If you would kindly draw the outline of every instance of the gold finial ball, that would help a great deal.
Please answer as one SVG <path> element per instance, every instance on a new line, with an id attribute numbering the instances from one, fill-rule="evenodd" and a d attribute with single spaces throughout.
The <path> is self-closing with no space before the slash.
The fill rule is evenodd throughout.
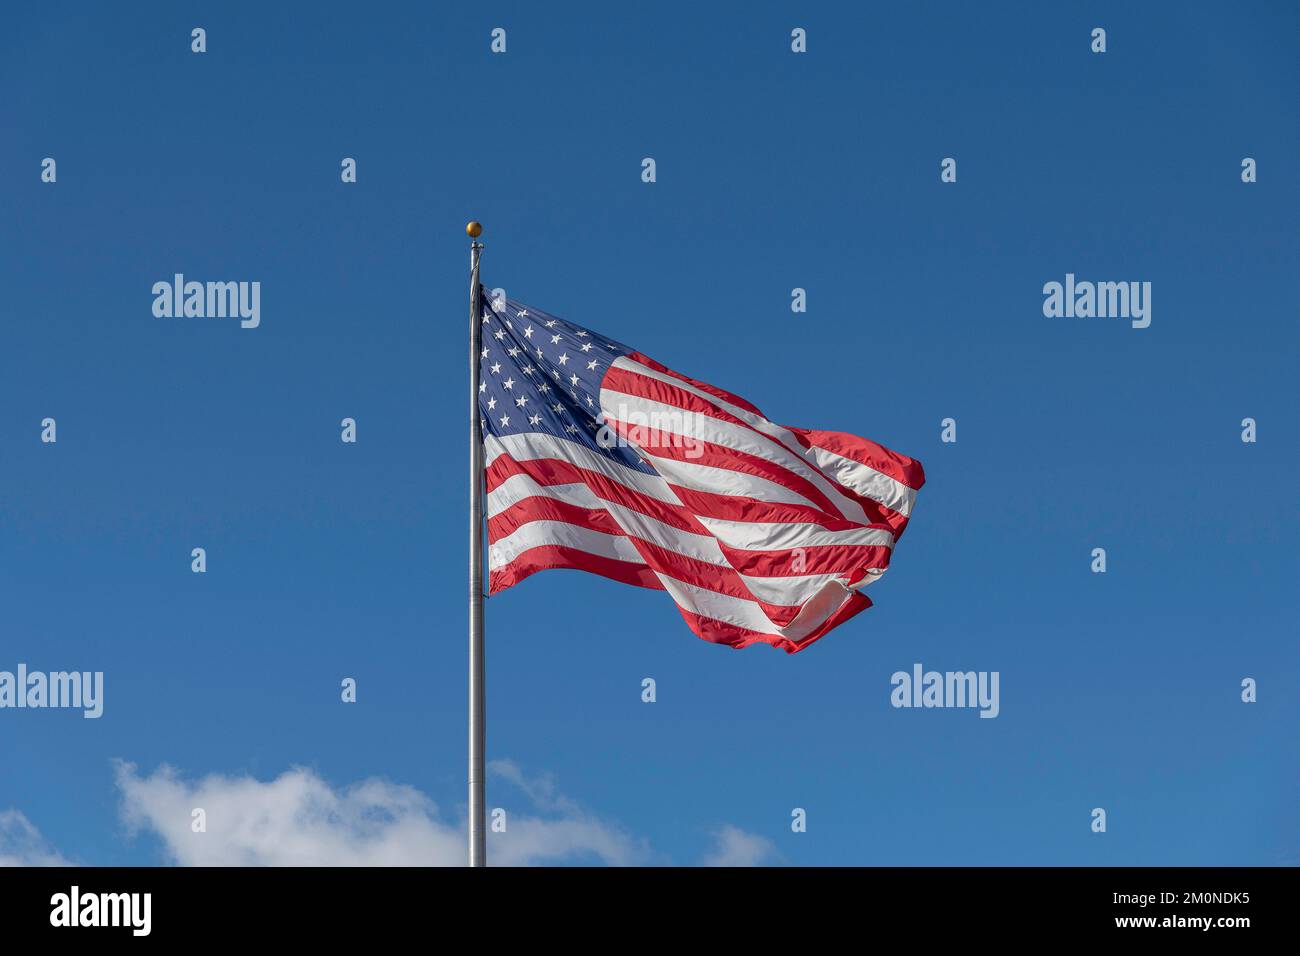
<path id="1" fill-rule="evenodd" d="M 466 232 L 469 237 L 473 238 L 477 238 L 481 235 L 482 227 L 480 223 L 476 221 L 470 221 L 466 227 Z"/>

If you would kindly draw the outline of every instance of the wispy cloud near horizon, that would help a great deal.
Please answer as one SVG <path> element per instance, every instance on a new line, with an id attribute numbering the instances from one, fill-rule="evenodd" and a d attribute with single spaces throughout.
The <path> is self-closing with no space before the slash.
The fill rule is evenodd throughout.
<path id="1" fill-rule="evenodd" d="M 246 774 L 210 774 L 191 778 L 165 763 L 146 775 L 129 761 L 114 761 L 115 780 L 121 800 L 120 815 L 129 836 L 147 833 L 160 840 L 164 864 L 184 866 L 460 866 L 465 864 L 465 818 L 448 818 L 428 796 L 413 787 L 373 777 L 347 786 L 333 786 L 310 768 L 294 767 L 265 782 Z M 551 773 L 526 774 L 513 760 L 494 760 L 488 766 L 492 776 L 525 798 L 518 807 L 499 799 L 489 811 L 504 810 L 504 829 L 488 830 L 488 863 L 498 866 L 539 866 L 575 863 L 614 866 L 656 865 L 671 862 L 652 849 L 649 841 L 588 810 L 561 792 Z M 77 865 L 50 845 L 22 811 L 0 810 L 0 866 L 24 867 Z M 768 840 L 727 823 L 713 832 L 714 845 L 700 862 L 707 866 L 755 866 L 775 860 L 775 848 Z M 199 809 L 204 826 L 195 832 Z"/>
<path id="2" fill-rule="evenodd" d="M 50 846 L 38 830 L 22 812 L 12 809 L 0 812 L 0 867 L 35 867 L 70 866 L 76 865 Z"/>

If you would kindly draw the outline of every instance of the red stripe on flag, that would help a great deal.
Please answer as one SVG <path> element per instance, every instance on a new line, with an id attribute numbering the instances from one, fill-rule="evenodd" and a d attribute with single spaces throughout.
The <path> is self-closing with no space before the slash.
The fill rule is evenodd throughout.
<path id="1" fill-rule="evenodd" d="M 803 497 L 830 515 L 840 516 L 839 510 L 815 484 L 790 469 L 764 458 L 719 444 L 694 438 L 689 448 L 667 436 L 668 443 L 654 444 L 634 443 L 637 448 L 652 456 L 734 471 L 755 476 L 777 483 Z M 626 438 L 637 427 L 606 417 L 606 423 L 618 434 Z"/>
<path id="2" fill-rule="evenodd" d="M 602 382 L 602 388 L 680 408 L 684 411 L 710 417 L 747 430 L 795 457 L 822 476 L 841 493 L 861 506 L 871 521 L 885 523 L 898 533 L 906 525 L 908 518 L 879 501 L 863 495 L 842 483 L 778 439 L 684 389 L 649 377 L 630 369 L 610 368 Z M 807 430 L 776 425 L 790 432 L 804 449 L 814 444 L 876 470 L 911 487 L 910 480 L 925 481 L 919 463 L 863 439 L 857 439 L 861 446 L 854 446 L 851 441 L 855 436 L 832 432 L 817 432 L 817 436 L 839 436 L 824 439 L 836 447 L 808 439 Z M 813 483 L 796 472 L 785 469 L 791 480 L 802 483 L 802 487 L 789 487 L 835 514 L 841 513 Z M 695 460 L 692 454 L 682 455 L 679 447 L 649 444 L 645 442 L 630 441 L 650 454 L 690 461 Z M 606 422 L 627 440 L 636 437 L 636 426 L 607 418 Z M 691 438 L 691 444 L 750 458 L 757 457 L 741 451 Z M 699 463 L 728 466 L 716 459 Z M 657 434 L 653 428 L 645 428 L 645 432 L 652 438 Z M 784 467 L 759 458 L 772 467 Z M 874 461 L 880 462 L 884 467 L 875 468 Z M 816 497 L 812 497 L 803 487 L 809 488 Z"/>
<path id="3" fill-rule="evenodd" d="M 687 383 L 698 389 L 714 396 L 724 401 L 760 416 L 766 418 L 758 408 L 742 398 L 715 386 L 693 379 L 674 371 L 641 353 L 633 351 L 628 353 L 627 357 L 654 370 Z"/>
<path id="4" fill-rule="evenodd" d="M 748 587 L 735 567 L 710 563 L 672 550 L 624 531 L 607 511 L 587 508 L 541 496 L 533 496 L 517 502 L 488 521 L 489 542 L 494 543 L 534 520 L 558 521 L 598 532 L 622 537 L 635 547 L 650 570 L 659 572 L 684 583 L 707 590 L 756 603 L 775 624 L 782 626 L 789 623 L 799 612 L 800 606 L 771 604 L 758 598 Z M 759 551 L 736 551 L 752 564 L 757 567 Z M 784 551 L 771 554 L 771 564 L 775 567 Z M 860 573 L 845 580 L 856 581 Z M 746 572 L 760 576 L 762 572 Z M 611 559 L 592 555 L 603 560 Z"/>
<path id="5" fill-rule="evenodd" d="M 589 509 L 575 504 L 543 496 L 531 496 L 515 503 L 488 520 L 488 539 L 491 544 L 513 533 L 529 522 L 540 520 L 560 521 L 606 534 L 625 536 L 625 532 L 615 519 L 606 511 Z"/>
<path id="6" fill-rule="evenodd" d="M 643 565 L 593 554 L 579 549 L 556 545 L 543 545 L 525 551 L 508 564 L 490 572 L 490 594 L 495 594 L 518 583 L 538 571 L 550 569 L 570 569 L 591 572 L 624 583 L 662 591 L 663 586 L 651 570 Z"/>
<path id="7" fill-rule="evenodd" d="M 756 643 L 765 643 L 794 654 L 810 645 L 840 624 L 871 606 L 871 600 L 859 592 L 853 592 L 847 601 L 818 628 L 807 636 L 796 641 L 774 634 L 766 634 L 698 615 L 678 606 L 679 611 L 689 627 L 699 637 L 712 643 L 723 644 L 740 650 Z"/>
<path id="8" fill-rule="evenodd" d="M 762 551 L 734 549 L 720 543 L 721 550 L 729 562 L 739 573 L 753 577 L 775 577 L 820 574 L 844 575 L 847 582 L 858 582 L 867 569 L 886 569 L 892 556 L 891 548 L 881 545 L 835 545 L 813 546 L 780 551 Z"/>
<path id="9" fill-rule="evenodd" d="M 513 475 L 526 475 L 541 485 L 585 484 L 599 498 L 646 515 L 678 529 L 703 534 L 709 534 L 692 512 L 684 507 L 666 502 L 637 491 L 598 472 L 576 466 L 563 460 L 546 458 L 517 460 L 506 454 L 497 457 L 486 470 L 486 490 L 489 494 Z"/>
<path id="10" fill-rule="evenodd" d="M 810 444 L 864 465 L 890 477 L 915 490 L 919 490 L 925 483 L 924 469 L 919 461 L 897 453 L 876 443 L 848 433 L 798 428 L 786 426 L 788 430 Z"/>

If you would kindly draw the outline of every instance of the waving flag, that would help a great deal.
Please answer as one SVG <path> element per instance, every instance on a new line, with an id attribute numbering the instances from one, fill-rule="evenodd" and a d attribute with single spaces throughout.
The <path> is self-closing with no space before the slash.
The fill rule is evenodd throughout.
<path id="1" fill-rule="evenodd" d="M 545 568 L 573 568 L 669 593 L 690 628 L 704 640 L 740 648 L 760 641 L 796 653 L 872 603 L 860 591 L 884 572 L 925 478 L 921 463 L 851 434 L 778 426 L 739 396 L 680 374 L 609 338 L 512 300 L 496 299 L 483 289 L 479 403 L 485 458 L 490 593 L 496 593 Z"/>

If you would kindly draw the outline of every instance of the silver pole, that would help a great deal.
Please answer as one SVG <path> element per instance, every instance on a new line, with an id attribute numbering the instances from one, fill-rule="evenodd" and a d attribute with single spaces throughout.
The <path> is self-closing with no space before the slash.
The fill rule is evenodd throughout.
<path id="1" fill-rule="evenodd" d="M 478 399 L 480 380 L 480 354 L 482 346 L 480 279 L 480 256 L 483 245 L 476 240 L 482 229 L 477 223 L 470 223 L 466 231 L 471 237 L 470 340 L 470 511 L 469 558 L 469 739 L 468 766 L 469 814 L 469 866 L 486 867 L 485 790 L 485 672 L 483 572 L 483 498 L 482 487 L 484 459 Z"/>

